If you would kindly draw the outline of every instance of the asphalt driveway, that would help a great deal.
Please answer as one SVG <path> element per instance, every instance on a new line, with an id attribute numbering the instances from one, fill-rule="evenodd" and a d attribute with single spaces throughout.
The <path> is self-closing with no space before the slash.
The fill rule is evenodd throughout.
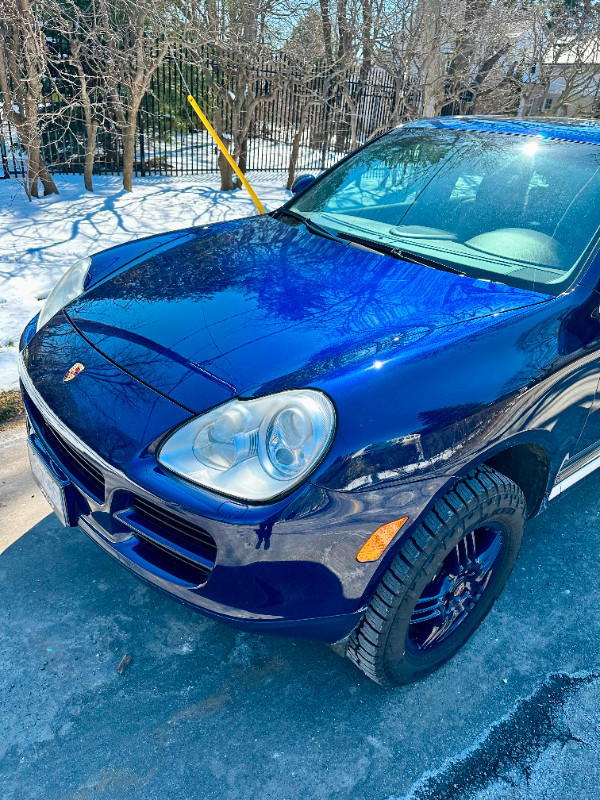
<path id="1" fill-rule="evenodd" d="M 247 635 L 212 622 L 142 585 L 78 530 L 63 530 L 29 477 L 21 426 L 0 436 L 0 800 L 143 800 L 217 800 L 382 800 L 412 798 L 593 800 L 600 797 L 600 474 L 588 477 L 527 527 L 521 555 L 508 587 L 478 633 L 452 662 L 424 683 L 391 691 L 379 688 L 323 644 Z M 134 658 L 122 675 L 115 670 L 125 652 Z"/>

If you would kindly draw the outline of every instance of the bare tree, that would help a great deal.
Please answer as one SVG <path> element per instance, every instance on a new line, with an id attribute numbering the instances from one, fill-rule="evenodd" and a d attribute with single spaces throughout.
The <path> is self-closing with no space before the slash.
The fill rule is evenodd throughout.
<path id="1" fill-rule="evenodd" d="M 441 113 L 460 114 L 473 113 L 478 110 L 497 113 L 514 109 L 516 92 L 515 80 L 518 44 L 524 32 L 531 23 L 532 14 L 525 4 L 492 0 L 452 0 L 442 3 L 437 0 L 419 0 L 408 24 L 412 36 L 403 38 L 408 45 L 406 52 L 412 73 L 417 76 L 422 102 L 422 113 L 426 116 L 435 116 Z"/>
<path id="2" fill-rule="evenodd" d="M 93 191 L 93 173 L 95 157 L 97 152 L 97 134 L 100 122 L 99 118 L 102 112 L 102 104 L 97 95 L 99 88 L 97 76 L 90 75 L 86 67 L 86 60 L 83 54 L 84 47 L 89 40 L 72 37 L 70 41 L 70 60 L 76 71 L 79 84 L 79 96 L 84 115 L 85 125 L 85 150 L 84 173 L 84 184 L 87 191 Z"/>
<path id="3" fill-rule="evenodd" d="M 299 153 L 301 143 L 307 127 L 311 112 L 320 101 L 316 98 L 310 99 L 306 98 L 302 104 L 297 129 L 293 137 L 288 166 L 288 176 L 286 184 L 286 188 L 290 190 L 294 184 Z"/>
<path id="4" fill-rule="evenodd" d="M 26 156 L 26 168 L 25 185 L 29 199 L 39 196 L 38 181 L 42 183 L 44 195 L 58 194 L 58 190 L 41 155 L 41 131 L 42 127 L 41 108 L 43 81 L 46 70 L 46 59 L 44 33 L 36 15 L 36 9 L 30 0 L 3 0 L 0 10 L 0 91 L 5 114 L 17 131 Z"/>
<path id="5" fill-rule="evenodd" d="M 123 186 L 128 192 L 132 190 L 138 112 L 143 98 L 149 87 L 153 74 L 163 61 L 168 52 L 172 39 L 173 7 L 165 0 L 91 0 L 94 6 L 97 28 L 97 35 L 94 49 L 98 72 L 104 76 L 104 86 L 108 100 L 123 142 Z"/>
<path id="6" fill-rule="evenodd" d="M 522 110 L 524 114 L 541 114 L 587 116 L 596 116 L 599 110 L 600 78 L 600 11 L 595 4 L 575 4 L 554 9 L 551 15 L 543 14 L 538 10 L 534 23 L 528 32 L 525 51 L 527 64 L 524 73 L 522 92 Z"/>
<path id="7" fill-rule="evenodd" d="M 93 172 L 96 153 L 98 129 L 106 119 L 106 96 L 102 65 L 98 62 L 95 47 L 102 34 L 98 27 L 94 4 L 75 0 L 43 0 L 50 47 L 48 58 L 60 104 L 59 112 L 64 142 L 64 150 L 68 150 L 67 133 L 80 145 L 81 110 L 83 117 L 84 184 L 87 191 L 93 191 Z"/>
<path id="8" fill-rule="evenodd" d="M 594 115 L 600 110 L 600 9 L 589 0 L 539 0 L 293 0 L 0 0 L 0 89 L 4 115 L 15 128 L 26 155 L 28 194 L 37 196 L 40 179 L 46 194 L 57 190 L 41 156 L 41 142 L 52 128 L 60 160 L 83 163 L 85 188 L 92 190 L 99 130 L 106 130 L 123 144 L 123 188 L 132 190 L 139 113 L 154 75 L 171 50 L 192 61 L 191 72 L 200 72 L 203 96 L 198 98 L 242 171 L 247 171 L 253 137 L 262 137 L 289 146 L 288 186 L 292 186 L 306 143 L 314 168 L 324 168 L 331 160 L 385 129 L 422 115 L 513 112 Z M 236 178 L 225 156 L 218 154 L 222 190 L 236 189 Z M 167 100 L 179 115 L 179 98 Z M 52 109 L 44 100 L 51 84 Z"/>
<path id="9" fill-rule="evenodd" d="M 272 100 L 286 79 L 286 60 L 275 57 L 268 45 L 272 40 L 271 21 L 282 14 L 287 0 L 232 0 L 227 3 L 218 4 L 212 0 L 205 0 L 206 26 L 196 31 L 191 52 L 197 66 L 201 71 L 212 96 L 212 107 L 208 110 L 214 119 L 216 131 L 227 146 L 233 148 L 232 156 L 243 173 L 247 170 L 248 141 L 256 109 Z M 231 167 L 223 155 L 219 154 L 218 165 L 220 170 L 222 190 L 231 190 L 238 187 Z"/>

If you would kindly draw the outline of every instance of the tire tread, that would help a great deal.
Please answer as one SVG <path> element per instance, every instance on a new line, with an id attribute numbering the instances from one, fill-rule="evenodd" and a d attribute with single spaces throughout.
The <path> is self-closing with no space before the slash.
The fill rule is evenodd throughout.
<path id="1" fill-rule="evenodd" d="M 525 514 L 525 499 L 519 487 L 509 479 L 486 465 L 482 465 L 461 478 L 453 488 L 440 499 L 403 544 L 384 574 L 361 620 L 348 639 L 346 647 L 346 656 L 373 681 L 385 686 L 395 685 L 385 671 L 384 656 L 386 643 L 397 609 L 402 602 L 410 599 L 410 593 L 423 570 L 436 553 L 456 533 L 456 529 L 479 505 L 495 504 L 507 500 L 522 507 Z"/>

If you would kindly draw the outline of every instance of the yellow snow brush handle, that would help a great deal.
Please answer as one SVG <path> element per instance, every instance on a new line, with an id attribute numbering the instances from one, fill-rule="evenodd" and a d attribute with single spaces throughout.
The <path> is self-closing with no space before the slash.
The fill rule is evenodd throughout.
<path id="1" fill-rule="evenodd" d="M 224 144 L 202 111 L 192 95 L 188 94 L 187 99 L 190 104 L 225 157 L 251 197 L 260 214 L 264 214 L 266 211 L 255 192 L 240 169 Z"/>

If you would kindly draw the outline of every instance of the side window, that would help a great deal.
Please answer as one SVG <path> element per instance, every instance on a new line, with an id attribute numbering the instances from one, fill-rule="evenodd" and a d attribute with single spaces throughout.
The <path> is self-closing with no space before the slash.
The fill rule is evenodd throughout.
<path id="1" fill-rule="evenodd" d="M 474 200 L 483 177 L 482 175 L 470 174 L 464 174 L 459 176 L 449 196 L 449 201 L 457 201 Z"/>

